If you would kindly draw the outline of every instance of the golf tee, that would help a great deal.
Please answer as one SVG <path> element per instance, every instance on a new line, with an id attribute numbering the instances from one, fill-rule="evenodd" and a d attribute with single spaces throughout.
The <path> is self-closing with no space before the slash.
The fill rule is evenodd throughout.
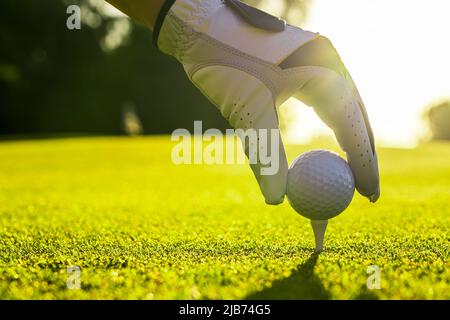
<path id="1" fill-rule="evenodd" d="M 324 251 L 323 250 L 324 238 L 328 222 L 328 220 L 311 220 L 311 223 L 313 230 L 315 238 L 315 244 L 316 246 L 315 251 L 316 253 Z"/>

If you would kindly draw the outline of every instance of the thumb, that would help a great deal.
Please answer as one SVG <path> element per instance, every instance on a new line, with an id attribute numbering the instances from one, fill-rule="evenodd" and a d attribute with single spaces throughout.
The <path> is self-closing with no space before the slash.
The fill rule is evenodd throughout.
<path id="1" fill-rule="evenodd" d="M 258 182 L 259 186 L 267 204 L 273 205 L 277 205 L 283 202 L 286 192 L 288 164 L 284 147 L 281 137 L 278 125 L 278 120 L 275 107 L 271 104 L 261 107 L 252 121 L 252 127 L 244 129 L 238 122 L 236 133 L 241 139 L 252 170 Z"/>
<path id="2" fill-rule="evenodd" d="M 259 186 L 267 204 L 279 204 L 283 202 L 286 191 L 288 164 L 284 148 L 279 131 L 277 114 L 272 91 L 257 78 L 243 71 L 233 68 L 218 66 L 214 66 L 198 70 L 193 77 L 193 81 L 220 110 L 222 115 L 236 130 L 237 135 L 241 138 L 245 152 L 249 160 L 251 168 L 258 182 Z"/>

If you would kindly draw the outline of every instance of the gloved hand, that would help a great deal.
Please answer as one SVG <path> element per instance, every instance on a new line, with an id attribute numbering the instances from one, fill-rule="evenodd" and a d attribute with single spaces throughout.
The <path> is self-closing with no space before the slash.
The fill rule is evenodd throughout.
<path id="1" fill-rule="evenodd" d="M 215 105 L 234 128 L 245 129 L 278 129 L 277 108 L 289 98 L 295 97 L 312 107 L 323 121 L 334 130 L 339 143 L 346 154 L 354 175 L 357 190 L 374 202 L 380 197 L 378 166 L 373 135 L 363 103 L 355 85 L 330 41 L 318 34 L 300 29 L 237 0 L 168 0 L 161 10 L 154 32 L 156 44 L 164 52 L 175 57 L 183 66 L 189 78 L 208 99 Z M 288 165 L 282 141 L 278 136 L 278 150 L 270 150 L 279 154 L 279 163 L 277 173 L 270 175 L 261 174 L 263 165 L 259 162 L 251 165 L 267 204 L 278 204 L 283 201 L 286 191 Z"/>

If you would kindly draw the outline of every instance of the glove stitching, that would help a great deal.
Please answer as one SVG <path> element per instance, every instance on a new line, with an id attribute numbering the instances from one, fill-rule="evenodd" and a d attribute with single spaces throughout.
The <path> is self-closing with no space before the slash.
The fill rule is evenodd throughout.
<path id="1" fill-rule="evenodd" d="M 242 58 L 252 61 L 253 63 L 260 64 L 268 68 L 269 68 L 273 71 L 278 71 L 278 67 L 277 67 L 270 63 L 241 51 L 227 45 L 217 40 L 212 38 L 208 35 L 204 33 L 200 33 L 200 38 L 214 46 L 223 50 L 233 55 L 233 54 Z"/>
<path id="2" fill-rule="evenodd" d="M 275 84 L 267 77 L 256 69 L 252 68 L 233 60 L 229 61 L 221 59 L 216 60 L 212 60 L 202 63 L 195 65 L 189 72 L 190 79 L 192 80 L 192 78 L 195 74 L 197 72 L 204 68 L 211 66 L 224 66 L 236 69 L 244 72 L 256 78 L 262 82 L 267 88 L 271 93 L 273 102 L 275 102 L 275 97 L 277 93 L 277 89 Z"/>

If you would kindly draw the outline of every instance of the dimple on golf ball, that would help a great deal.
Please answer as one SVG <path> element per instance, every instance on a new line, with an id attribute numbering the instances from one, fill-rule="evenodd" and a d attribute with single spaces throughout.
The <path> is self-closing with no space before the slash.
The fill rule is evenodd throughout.
<path id="1" fill-rule="evenodd" d="M 292 207 L 300 214 L 312 220 L 328 220 L 340 214 L 348 207 L 352 200 L 355 189 L 355 184 L 352 172 L 347 162 L 336 153 L 324 150 L 316 150 L 302 154 L 296 159 L 289 169 L 287 187 L 287 198 Z"/>

